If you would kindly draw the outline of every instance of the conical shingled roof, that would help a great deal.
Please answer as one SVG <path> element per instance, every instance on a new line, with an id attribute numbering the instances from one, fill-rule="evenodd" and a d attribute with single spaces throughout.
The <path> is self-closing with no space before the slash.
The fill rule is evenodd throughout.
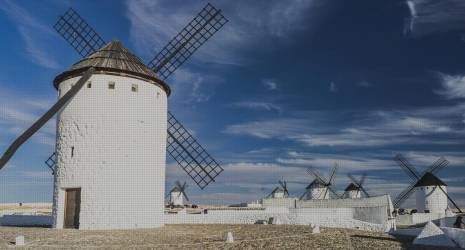
<path id="1" fill-rule="evenodd" d="M 447 186 L 447 184 L 446 184 L 430 172 L 427 172 L 418 180 L 414 187 L 434 186 Z"/>
<path id="2" fill-rule="evenodd" d="M 354 183 L 350 183 L 346 188 L 345 191 L 355 191 L 359 190 L 359 186 L 358 188 Z"/>
<path id="3" fill-rule="evenodd" d="M 170 193 L 175 192 L 181 192 L 181 189 L 177 186 L 175 186 L 175 187 L 171 189 Z"/>
<path id="4" fill-rule="evenodd" d="M 155 72 L 146 66 L 138 57 L 133 54 L 118 41 L 114 40 L 95 52 L 75 64 L 69 69 L 57 76 L 54 81 L 55 88 L 58 88 L 59 83 L 67 79 L 80 75 L 90 67 L 94 67 L 96 70 L 96 74 L 101 73 L 123 75 L 129 77 L 139 78 L 146 81 L 157 83 L 166 91 L 168 96 L 170 93 L 170 89 L 166 83 L 159 79 Z"/>
<path id="5" fill-rule="evenodd" d="M 317 188 L 321 188 L 326 187 L 325 183 L 324 183 L 320 180 L 318 179 L 316 179 L 306 187 L 306 189 Z"/>

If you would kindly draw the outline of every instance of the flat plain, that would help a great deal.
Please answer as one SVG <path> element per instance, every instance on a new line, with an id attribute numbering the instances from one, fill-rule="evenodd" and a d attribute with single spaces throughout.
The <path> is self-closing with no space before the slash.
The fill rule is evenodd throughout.
<path id="1" fill-rule="evenodd" d="M 43 228 L 0 227 L 0 249 L 7 249 L 11 248 L 18 249 L 294 249 L 387 249 L 391 250 L 398 249 L 438 249 L 433 247 L 420 247 L 411 245 L 413 238 L 409 237 L 396 238 L 387 234 L 345 229 L 322 228 L 320 234 L 311 234 L 309 226 L 285 225 L 169 225 L 158 229 L 116 230 L 94 230 L 90 231 L 69 229 L 59 230 Z M 25 247 L 18 247 L 13 244 L 16 235 L 24 235 L 26 243 Z M 228 231 L 233 233 L 234 243 L 225 243 L 225 237 Z"/>

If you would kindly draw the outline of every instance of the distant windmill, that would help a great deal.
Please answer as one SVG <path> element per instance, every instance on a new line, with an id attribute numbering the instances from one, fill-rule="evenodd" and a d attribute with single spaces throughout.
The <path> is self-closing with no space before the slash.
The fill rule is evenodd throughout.
<path id="1" fill-rule="evenodd" d="M 184 197 L 188 202 L 189 200 L 189 198 L 187 196 L 185 191 L 187 188 L 188 187 L 186 182 L 185 182 L 181 185 L 182 184 L 178 181 L 175 182 L 175 186 L 174 188 L 170 190 L 169 194 L 168 194 L 170 198 L 169 204 L 173 206 L 184 206 Z"/>
<path id="2" fill-rule="evenodd" d="M 345 198 L 357 199 L 362 197 L 362 192 L 365 196 L 366 197 L 370 197 L 370 196 L 363 186 L 366 179 L 366 173 L 363 173 L 360 179 L 361 180 L 358 180 L 353 176 L 349 173 L 348 176 L 351 181 L 351 183 L 346 187 L 344 195 Z"/>
<path id="3" fill-rule="evenodd" d="M 59 91 L 59 99 L 43 116 L 15 140 L 0 159 L 0 169 L 4 167 L 16 150 L 53 117 L 57 114 L 57 139 L 56 150 L 46 162 L 55 176 L 54 180 L 53 228 L 110 229 L 144 227 L 157 227 L 163 225 L 166 151 L 202 190 L 224 170 L 207 152 L 167 108 L 170 89 L 165 80 L 188 59 L 201 46 L 228 22 L 219 9 L 207 4 L 147 65 L 116 40 L 106 43 L 101 37 L 77 12 L 70 8 L 54 25 L 55 29 L 83 58 L 55 78 L 54 87 Z M 80 213 L 81 205 L 85 208 L 85 213 Z M 150 217 L 134 216 L 146 213 Z M 137 213 L 130 210 L 137 209 Z"/>
<path id="4" fill-rule="evenodd" d="M 279 183 L 279 186 L 274 189 L 266 198 L 286 198 L 290 195 L 289 194 L 287 187 L 287 182 L 283 180 L 281 180 L 277 183 Z"/>
<path id="5" fill-rule="evenodd" d="M 336 198 L 340 198 L 339 194 L 332 189 L 332 185 L 335 181 L 337 169 L 339 168 L 339 164 L 335 163 L 332 169 L 328 180 L 317 172 L 317 171 L 312 168 L 308 168 L 307 171 L 308 174 L 314 176 L 315 178 L 306 188 L 306 190 L 300 198 L 301 200 L 314 199 L 330 199 L 330 191 Z"/>
<path id="6" fill-rule="evenodd" d="M 412 184 L 399 194 L 394 201 L 394 207 L 399 208 L 402 203 L 411 196 L 411 194 L 416 190 L 416 207 L 419 212 L 444 213 L 448 206 L 448 199 L 461 214 L 462 212 L 457 204 L 452 199 L 447 192 L 446 184 L 433 174 L 446 167 L 450 163 L 444 157 L 440 157 L 430 168 L 421 174 L 409 163 L 407 159 L 400 154 L 397 154 L 394 159 L 404 171 L 412 180 Z"/>

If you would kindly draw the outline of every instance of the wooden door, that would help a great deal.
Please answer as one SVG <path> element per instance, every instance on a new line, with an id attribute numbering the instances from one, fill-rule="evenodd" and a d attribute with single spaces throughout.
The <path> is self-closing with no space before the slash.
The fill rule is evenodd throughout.
<path id="1" fill-rule="evenodd" d="M 66 191 L 65 198 L 65 205 L 64 224 L 64 228 L 79 228 L 79 217 L 80 209 L 81 189 L 79 188 L 75 188 L 71 189 L 67 189 Z"/>

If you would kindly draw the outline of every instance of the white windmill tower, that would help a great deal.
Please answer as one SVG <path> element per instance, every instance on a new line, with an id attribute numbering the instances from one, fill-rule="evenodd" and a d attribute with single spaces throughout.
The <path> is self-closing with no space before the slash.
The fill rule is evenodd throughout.
<path id="1" fill-rule="evenodd" d="M 349 179 L 351 179 L 351 183 L 346 187 L 344 194 L 344 198 L 357 199 L 362 198 L 362 192 L 365 196 L 366 197 L 370 197 L 370 196 L 363 186 L 364 183 L 366 179 L 366 173 L 364 173 L 360 179 L 360 180 L 355 179 L 351 174 L 348 174 Z"/>
<path id="2" fill-rule="evenodd" d="M 301 200 L 322 199 L 330 199 L 330 192 L 337 198 L 340 196 L 332 189 L 332 185 L 335 180 L 337 170 L 339 166 L 336 162 L 332 169 L 328 180 L 317 172 L 311 168 L 307 168 L 307 173 L 314 176 L 316 178 L 306 187 L 306 191 L 302 194 L 300 198 Z"/>
<path id="3" fill-rule="evenodd" d="M 73 46 L 83 59 L 55 78 L 54 85 L 59 92 L 59 100 L 35 123 L 10 146 L 0 160 L 1 169 L 18 148 L 57 113 L 57 137 L 56 152 L 46 161 L 54 174 L 53 227 L 58 228 L 113 229 L 158 227 L 164 225 L 165 154 L 166 150 L 202 190 L 224 170 L 218 164 L 167 109 L 167 99 L 171 88 L 163 81 L 188 59 L 197 49 L 220 29 L 227 21 L 219 10 L 208 4 L 195 18 L 163 48 L 147 66 L 118 41 L 107 43 L 71 8 L 60 18 L 54 27 L 59 34 Z"/>
<path id="4" fill-rule="evenodd" d="M 189 200 L 189 199 L 186 194 L 185 191 L 187 189 L 187 185 L 185 181 L 183 185 L 178 181 L 176 181 L 175 186 L 170 191 L 168 195 L 169 195 L 170 199 L 169 198 L 169 203 L 171 206 L 180 207 L 184 206 L 184 197 L 188 202 Z"/>
<path id="5" fill-rule="evenodd" d="M 287 187 L 287 182 L 283 180 L 281 181 L 280 179 L 279 184 L 279 186 L 274 189 L 266 198 L 286 198 L 290 195 L 289 194 Z"/>
<path id="6" fill-rule="evenodd" d="M 421 174 L 400 154 L 399 154 L 394 157 L 394 159 L 405 172 L 412 180 L 411 185 L 398 195 L 394 201 L 394 207 L 399 208 L 401 204 L 412 195 L 416 191 L 416 207 L 418 212 L 427 213 L 432 213 L 445 214 L 448 207 L 448 201 L 450 201 L 459 212 L 462 213 L 460 208 L 447 193 L 447 185 L 433 174 L 447 166 L 449 162 L 443 157 L 439 158 L 429 169 Z"/>

